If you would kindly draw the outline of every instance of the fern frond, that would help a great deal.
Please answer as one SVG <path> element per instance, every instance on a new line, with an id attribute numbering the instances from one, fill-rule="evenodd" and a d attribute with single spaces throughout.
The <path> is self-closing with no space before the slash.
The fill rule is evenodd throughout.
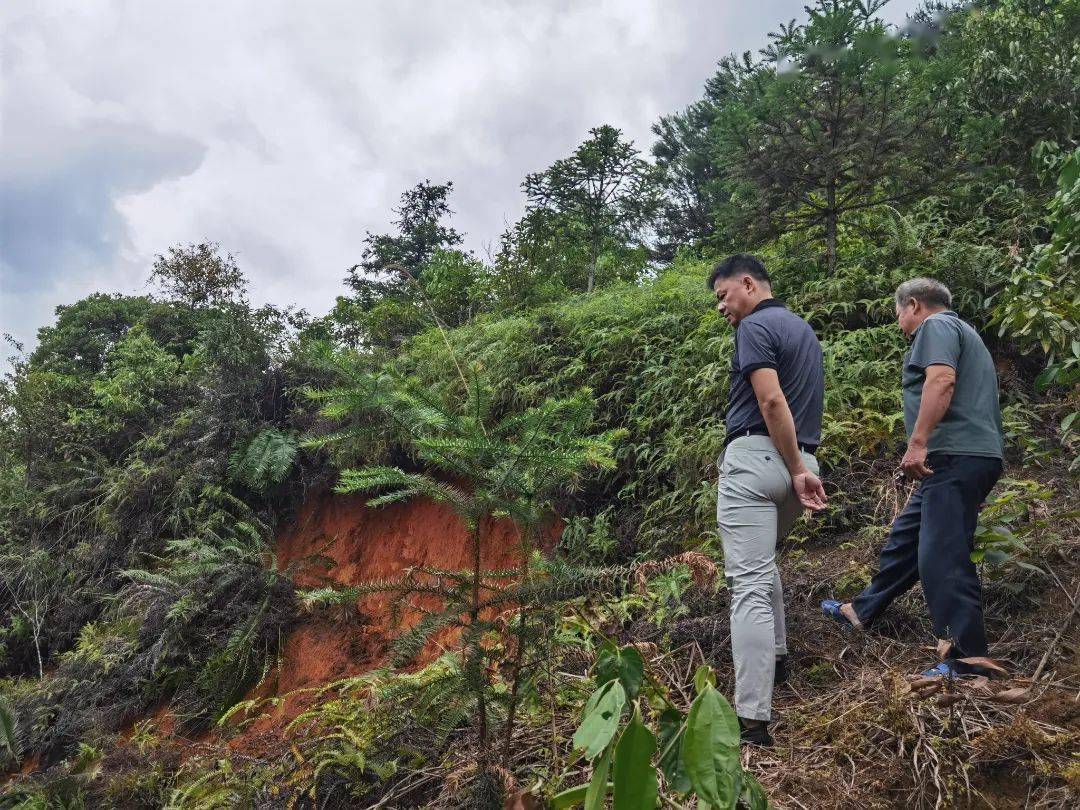
<path id="1" fill-rule="evenodd" d="M 441 630 L 452 627 L 466 627 L 459 614 L 441 613 L 433 613 L 423 618 L 413 627 L 404 633 L 395 640 L 392 648 L 394 665 L 399 667 L 405 666 L 418 656 L 432 635 Z"/>
<path id="2" fill-rule="evenodd" d="M 254 436 L 245 447 L 235 451 L 229 459 L 228 468 L 229 475 L 233 480 L 244 484 L 257 491 L 263 491 L 284 479 L 294 463 L 298 449 L 298 440 L 295 434 L 282 432 L 272 427 L 263 430 Z"/>
<path id="3" fill-rule="evenodd" d="M 322 608 L 354 605 L 362 593 L 360 589 L 355 587 L 343 588 L 324 587 L 300 592 L 297 595 L 302 608 L 307 611 L 313 611 Z"/>

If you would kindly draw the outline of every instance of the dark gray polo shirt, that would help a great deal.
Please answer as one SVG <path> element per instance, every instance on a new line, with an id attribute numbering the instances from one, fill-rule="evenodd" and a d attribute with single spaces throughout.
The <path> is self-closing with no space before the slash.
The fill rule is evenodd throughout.
<path id="1" fill-rule="evenodd" d="M 928 452 L 950 453 L 1003 458 L 1003 439 L 996 370 L 991 356 L 977 332 L 952 311 L 942 311 L 927 318 L 914 333 L 910 351 L 905 357 L 902 379 L 905 426 L 909 439 L 918 415 L 927 366 L 939 364 L 949 366 L 956 371 L 956 382 L 949 408 L 932 433 L 927 446 Z"/>
<path id="2" fill-rule="evenodd" d="M 775 297 L 761 302 L 736 328 L 726 423 L 728 440 L 749 430 L 765 433 L 765 425 L 750 380 L 751 371 L 761 368 L 772 368 L 777 371 L 780 384 L 793 417 L 798 442 L 815 447 L 820 444 L 824 394 L 824 378 L 822 350 L 814 332 L 807 322 L 788 310 Z"/>

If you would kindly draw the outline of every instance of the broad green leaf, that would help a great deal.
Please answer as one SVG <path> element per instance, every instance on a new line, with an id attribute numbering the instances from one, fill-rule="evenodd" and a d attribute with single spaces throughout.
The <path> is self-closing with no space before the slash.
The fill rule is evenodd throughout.
<path id="1" fill-rule="evenodd" d="M 1007 527 L 1003 525 L 999 525 L 994 528 L 995 533 L 1008 541 L 1013 541 L 1015 537 L 1014 533 Z"/>
<path id="2" fill-rule="evenodd" d="M 660 737 L 659 749 L 661 753 L 660 766 L 668 783 L 675 792 L 682 793 L 689 793 L 692 789 L 692 785 L 684 770 L 682 761 L 679 755 L 683 731 L 683 718 L 680 712 L 673 708 L 668 708 L 659 716 L 659 725 Z"/>
<path id="3" fill-rule="evenodd" d="M 606 796 L 609 790 L 608 774 L 610 769 L 613 753 L 613 747 L 609 746 L 604 751 L 594 770 L 593 776 L 587 787 L 584 802 L 584 810 L 603 810 Z"/>
<path id="4" fill-rule="evenodd" d="M 586 758 L 592 760 L 604 750 L 614 735 L 618 726 L 622 711 L 626 703 L 626 694 L 622 685 L 617 679 L 603 685 L 590 697 L 585 708 L 583 720 L 573 737 L 574 748 L 584 751 Z"/>
<path id="5" fill-rule="evenodd" d="M 1080 411 L 1074 411 L 1063 419 L 1060 425 L 1060 429 L 1062 433 L 1067 432 L 1080 415 Z"/>
<path id="6" fill-rule="evenodd" d="M 1054 366 L 1050 366 L 1042 371 L 1035 379 L 1034 386 L 1037 393 L 1041 393 L 1052 384 L 1060 371 L 1060 367 Z"/>
<path id="7" fill-rule="evenodd" d="M 658 784 L 656 771 L 652 763 L 652 756 L 656 753 L 657 747 L 655 736 L 641 721 L 640 711 L 635 711 L 633 719 L 623 732 L 615 748 L 613 784 L 614 810 L 654 810 L 658 799 Z"/>
<path id="8" fill-rule="evenodd" d="M 633 647 L 616 648 L 612 642 L 606 642 L 600 649 L 597 660 L 596 669 L 596 677 L 599 685 L 618 678 L 621 682 L 630 700 L 635 699 L 640 689 L 644 675 L 644 663 L 638 650 Z"/>
<path id="9" fill-rule="evenodd" d="M 570 788 L 555 795 L 550 802 L 551 810 L 567 810 L 567 808 L 576 807 L 584 802 L 588 787 L 588 783 Z"/>
<path id="10" fill-rule="evenodd" d="M 739 727 L 736 715 L 726 700 L 711 686 L 706 686 L 691 705 L 681 748 L 683 766 L 698 796 L 720 808 L 733 808 L 738 797 L 738 782 L 741 769 L 739 759 Z"/>
<path id="11" fill-rule="evenodd" d="M 768 810 L 769 804 L 764 789 L 755 777 L 751 774 L 747 772 L 743 772 L 743 778 L 741 796 L 742 804 L 749 810 Z"/>

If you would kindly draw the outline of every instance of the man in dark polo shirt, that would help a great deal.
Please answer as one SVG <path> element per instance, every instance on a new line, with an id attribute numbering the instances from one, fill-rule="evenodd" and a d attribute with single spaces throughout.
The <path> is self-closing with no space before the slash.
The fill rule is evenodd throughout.
<path id="1" fill-rule="evenodd" d="M 776 547 L 804 509 L 823 509 L 826 501 L 814 453 L 820 441 L 824 391 L 822 350 L 810 326 L 773 297 L 770 278 L 763 264 L 753 256 L 737 253 L 716 266 L 708 277 L 707 287 L 716 294 L 718 310 L 736 330 L 726 422 L 726 443 L 719 461 L 717 519 L 724 552 L 725 573 L 731 597 L 731 639 L 735 673 L 735 703 L 744 742 L 771 745 L 768 729 L 774 678 L 781 669 L 787 652 L 782 588 L 776 561 Z"/>
<path id="2" fill-rule="evenodd" d="M 880 568 L 869 586 L 849 604 L 826 599 L 822 610 L 842 622 L 860 628 L 873 622 L 890 603 L 920 580 L 944 662 L 925 672 L 926 677 L 944 676 L 971 671 L 956 659 L 987 654 L 980 583 L 976 567 L 971 558 L 979 507 L 1002 473 L 1003 443 L 996 372 L 992 358 L 977 332 L 951 310 L 951 293 L 941 282 L 920 277 L 900 285 L 895 296 L 898 325 L 911 342 L 902 373 L 905 426 L 910 440 L 900 465 L 907 478 L 922 481 L 894 522 L 880 558 Z"/>

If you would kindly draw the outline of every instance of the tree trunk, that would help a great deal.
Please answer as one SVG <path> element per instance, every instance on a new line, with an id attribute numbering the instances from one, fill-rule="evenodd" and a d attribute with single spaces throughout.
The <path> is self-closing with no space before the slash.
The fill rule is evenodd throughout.
<path id="1" fill-rule="evenodd" d="M 44 679 L 43 660 L 41 652 L 40 629 L 39 627 L 35 626 L 33 637 L 38 666 L 39 668 L 39 679 Z"/>
<path id="2" fill-rule="evenodd" d="M 835 180 L 830 178 L 826 186 L 827 206 L 825 213 L 827 270 L 829 277 L 832 277 L 835 273 L 837 246 L 838 213 L 835 207 L 836 199 L 836 185 Z"/>
<path id="3" fill-rule="evenodd" d="M 590 251 L 590 260 L 587 285 L 587 293 L 592 293 L 594 286 L 595 274 L 597 265 L 599 248 L 598 242 L 598 238 L 594 235 L 591 242 Z"/>
<path id="4" fill-rule="evenodd" d="M 527 629 L 526 622 L 530 605 L 522 603 L 519 608 L 519 622 L 517 630 L 517 648 L 514 655 L 512 683 L 509 704 L 504 732 L 503 751 L 503 766 L 509 769 L 511 765 L 513 746 L 513 735 L 520 699 L 520 689 L 523 677 Z M 522 556 L 518 579 L 519 583 L 523 583 L 528 579 L 531 550 L 538 546 L 538 530 L 532 526 L 527 533 L 523 533 Z"/>
<path id="5" fill-rule="evenodd" d="M 474 675 L 476 679 L 473 685 L 477 704 L 479 747 L 477 761 L 479 773 L 486 773 L 491 763 L 488 748 L 488 723 L 484 677 L 486 677 L 483 659 L 483 651 L 479 644 L 479 638 L 475 638 L 473 650 L 466 649 L 466 654 L 473 658 L 472 662 L 466 661 L 466 667 L 475 666 Z M 472 595 L 470 613 L 470 625 L 473 630 L 479 624 L 481 573 L 481 544 L 479 526 L 472 530 L 470 539 L 473 547 Z"/>
<path id="6" fill-rule="evenodd" d="M 519 700 L 519 691 L 521 683 L 525 648 L 525 611 L 523 607 L 519 612 L 519 623 L 517 637 L 517 648 L 515 652 L 512 668 L 513 672 L 509 704 L 504 732 L 503 751 L 503 766 L 510 769 L 512 757 L 513 743 L 513 734 Z"/>

